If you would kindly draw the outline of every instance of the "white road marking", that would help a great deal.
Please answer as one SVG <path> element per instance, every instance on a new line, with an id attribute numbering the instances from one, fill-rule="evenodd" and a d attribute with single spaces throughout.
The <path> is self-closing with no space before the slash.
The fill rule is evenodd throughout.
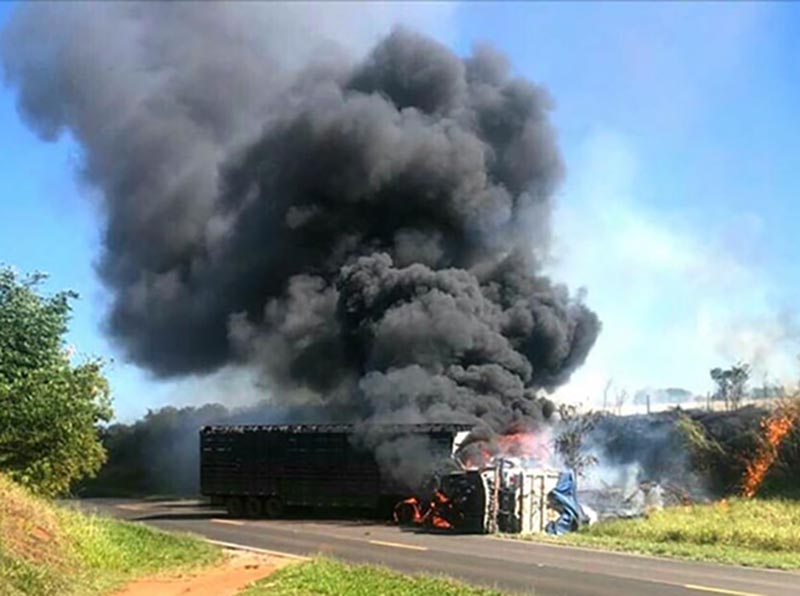
<path id="1" fill-rule="evenodd" d="M 241 544 L 215 540 L 209 539 L 205 539 L 206 542 L 225 548 L 240 550 L 270 555 L 280 557 L 294 559 L 300 561 L 308 561 L 312 559 L 310 557 L 261 548 L 253 547 Z"/>
<path id="2" fill-rule="evenodd" d="M 146 505 L 136 504 L 121 504 L 114 507 L 125 510 L 136 511 L 142 511 L 146 509 Z"/>
<path id="3" fill-rule="evenodd" d="M 426 547 L 420 546 L 401 543 L 390 542 L 377 540 L 369 540 L 368 542 L 371 544 L 383 546 L 390 547 L 413 550 L 420 551 L 426 551 L 429 549 Z"/>
<path id="4" fill-rule="evenodd" d="M 684 584 L 684 587 L 692 590 L 708 592 L 733 596 L 762 596 L 762 595 L 749 592 L 745 592 L 709 586 L 690 584 Z"/>
<path id="5" fill-rule="evenodd" d="M 212 518 L 210 521 L 214 523 L 224 524 L 238 526 L 244 526 L 245 522 L 234 520 L 228 519 Z"/>

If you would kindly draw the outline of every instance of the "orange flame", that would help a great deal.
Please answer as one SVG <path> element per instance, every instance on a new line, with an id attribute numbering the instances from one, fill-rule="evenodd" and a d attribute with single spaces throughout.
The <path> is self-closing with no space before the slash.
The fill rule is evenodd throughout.
<path id="1" fill-rule="evenodd" d="M 497 441 L 501 454 L 512 456 L 519 456 L 532 459 L 537 459 L 541 460 L 546 459 L 550 456 L 550 450 L 547 438 L 540 434 L 529 432 L 519 432 L 499 437 Z"/>
<path id="2" fill-rule="evenodd" d="M 767 473 L 778 457 L 778 450 L 785 437 L 790 433 L 794 426 L 797 414 L 780 407 L 773 415 L 762 420 L 761 424 L 764 434 L 763 441 L 758 450 L 755 457 L 747 466 L 743 482 L 742 495 L 747 498 L 751 498 L 755 496 Z"/>
<path id="3" fill-rule="evenodd" d="M 436 489 L 434 494 L 434 498 L 422 521 L 429 524 L 433 527 L 439 529 L 448 529 L 452 528 L 452 524 L 448 520 L 444 518 L 440 512 L 449 506 L 451 502 L 449 498 L 441 491 Z"/>
<path id="4" fill-rule="evenodd" d="M 467 455 L 461 455 L 464 468 L 471 469 L 481 468 L 492 464 L 496 457 L 517 457 L 529 460 L 548 461 L 552 455 L 551 446 L 551 437 L 546 433 L 523 432 L 521 431 L 499 436 L 493 442 L 469 446 L 472 451 Z"/>
<path id="5" fill-rule="evenodd" d="M 419 500 L 415 497 L 412 496 L 402 501 L 395 506 L 393 516 L 396 523 L 401 524 L 410 523 L 417 524 L 421 523 L 423 516 L 421 509 Z"/>
<path id="6" fill-rule="evenodd" d="M 394 511 L 394 521 L 399 524 L 408 522 L 418 525 L 430 527 L 438 529 L 451 529 L 453 526 L 451 522 L 447 520 L 445 516 L 447 511 L 452 508 L 452 501 L 441 491 L 437 489 L 424 514 L 419 500 L 415 497 L 411 497 L 404 500 L 397 504 Z"/>

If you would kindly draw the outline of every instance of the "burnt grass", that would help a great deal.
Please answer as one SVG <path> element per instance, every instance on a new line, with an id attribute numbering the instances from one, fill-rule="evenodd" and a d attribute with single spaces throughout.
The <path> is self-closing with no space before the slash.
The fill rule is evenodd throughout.
<path id="1" fill-rule="evenodd" d="M 642 481 L 655 481 L 685 489 L 687 495 L 702 495 L 708 498 L 719 498 L 738 495 L 747 464 L 755 455 L 762 439 L 761 421 L 770 414 L 768 410 L 750 405 L 734 411 L 722 412 L 677 409 L 648 415 L 622 416 L 605 416 L 600 420 L 589 438 L 589 442 L 599 453 L 599 459 L 606 465 L 624 465 L 637 464 L 641 467 Z M 778 497 L 796 499 L 800 498 L 800 483 L 796 476 L 800 468 L 800 428 L 795 428 L 781 444 L 777 461 L 767 474 L 758 494 L 762 498 Z"/>

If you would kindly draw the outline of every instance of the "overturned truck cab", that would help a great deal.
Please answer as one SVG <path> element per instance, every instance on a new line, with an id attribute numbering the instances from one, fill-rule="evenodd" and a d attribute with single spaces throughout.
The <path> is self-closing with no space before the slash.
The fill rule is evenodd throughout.
<path id="1" fill-rule="evenodd" d="M 449 473 L 441 477 L 432 498 L 426 502 L 413 497 L 400 502 L 395 510 L 395 518 L 401 525 L 414 525 L 431 529 L 470 533 L 541 533 L 560 516 L 550 495 L 559 481 L 559 472 L 547 469 L 525 468 L 510 460 L 498 459 L 490 466 L 477 469 L 466 469 Z"/>

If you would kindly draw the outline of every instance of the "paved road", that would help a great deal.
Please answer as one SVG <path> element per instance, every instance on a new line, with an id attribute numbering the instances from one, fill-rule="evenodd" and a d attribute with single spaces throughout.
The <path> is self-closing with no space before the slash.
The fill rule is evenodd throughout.
<path id="1" fill-rule="evenodd" d="M 214 540 L 299 555 L 325 554 L 349 561 L 382 564 L 404 572 L 429 572 L 449 575 L 473 583 L 544 596 L 708 596 L 712 594 L 727 594 L 733 596 L 800 596 L 800 573 L 748 569 L 738 567 L 695 563 L 501 539 L 485 536 L 459 536 L 412 532 L 370 521 L 317 520 L 235 520 L 227 518 L 223 511 L 187 501 L 84 500 L 79 506 L 122 518 L 140 521 L 167 529 L 190 531 Z"/>

